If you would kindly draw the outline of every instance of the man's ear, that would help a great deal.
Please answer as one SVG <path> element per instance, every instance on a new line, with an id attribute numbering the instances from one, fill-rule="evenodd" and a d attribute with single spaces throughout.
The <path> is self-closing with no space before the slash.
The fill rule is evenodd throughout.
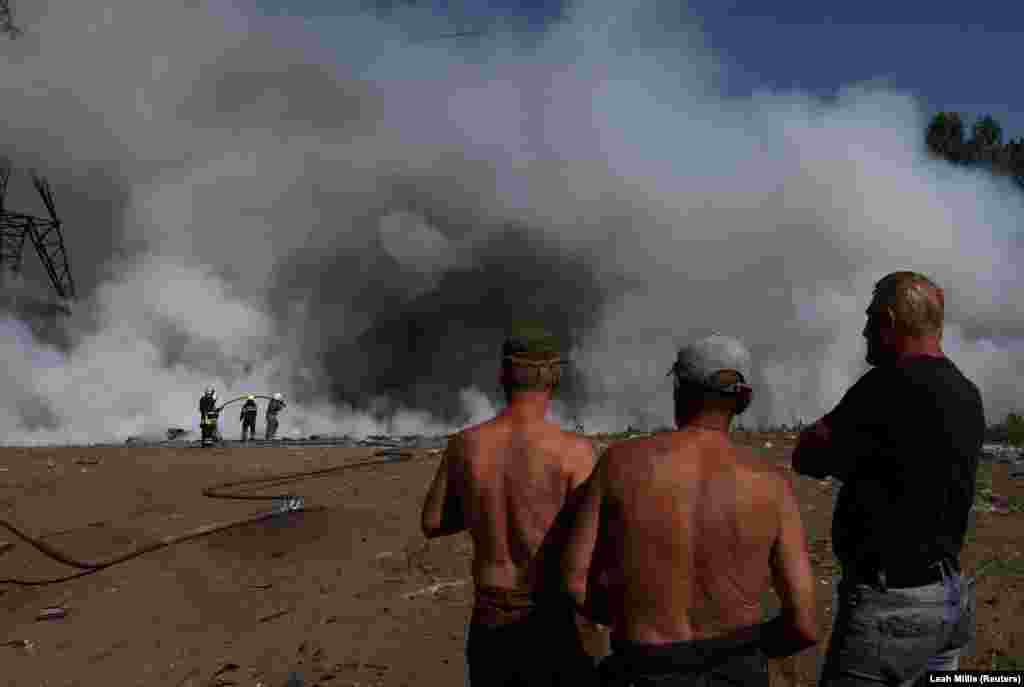
<path id="1" fill-rule="evenodd" d="M 887 328 L 895 330 L 897 320 L 893 309 L 887 306 L 885 310 L 887 317 Z"/>

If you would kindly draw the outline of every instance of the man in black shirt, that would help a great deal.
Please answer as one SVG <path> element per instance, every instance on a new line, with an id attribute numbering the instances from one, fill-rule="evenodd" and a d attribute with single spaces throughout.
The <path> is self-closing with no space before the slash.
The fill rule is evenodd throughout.
<path id="1" fill-rule="evenodd" d="M 834 410 L 802 433 L 792 458 L 795 471 L 820 478 L 830 475 L 843 481 L 833 519 L 833 548 L 844 572 L 838 589 L 835 624 L 822 675 L 822 685 L 912 684 L 928 670 L 956 670 L 961 649 L 974 633 L 973 581 L 961 576 L 959 558 L 975 493 L 976 474 L 985 425 L 979 389 L 941 352 L 944 292 L 925 276 L 910 272 L 895 272 L 877 283 L 863 333 L 867 341 L 867 362 L 874 367 L 852 386 Z"/>

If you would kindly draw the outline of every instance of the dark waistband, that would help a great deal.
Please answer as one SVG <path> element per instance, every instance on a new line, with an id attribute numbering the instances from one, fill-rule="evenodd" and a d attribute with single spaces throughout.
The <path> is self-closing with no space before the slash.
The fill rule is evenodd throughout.
<path id="1" fill-rule="evenodd" d="M 475 589 L 474 606 L 471 623 L 488 627 L 499 627 L 519 623 L 531 617 L 537 608 L 538 604 L 533 590 L 526 588 L 502 588 L 483 585 L 477 585 Z"/>
<path id="2" fill-rule="evenodd" d="M 738 629 L 720 637 L 660 644 L 641 643 L 618 639 L 612 639 L 613 658 L 618 662 L 628 663 L 643 667 L 644 672 L 656 673 L 698 669 L 733 656 L 752 653 L 760 648 L 761 634 L 761 625 L 755 625 Z"/>
<path id="3" fill-rule="evenodd" d="M 941 583 L 944 576 L 960 573 L 959 561 L 955 559 L 943 559 L 925 564 L 865 565 L 850 568 L 848 572 L 844 569 L 844 577 L 853 582 L 861 582 L 893 589 L 918 587 Z"/>

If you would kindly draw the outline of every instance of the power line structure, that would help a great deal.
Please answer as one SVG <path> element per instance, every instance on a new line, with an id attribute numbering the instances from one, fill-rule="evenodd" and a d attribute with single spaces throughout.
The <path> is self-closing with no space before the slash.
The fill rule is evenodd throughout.
<path id="1" fill-rule="evenodd" d="M 62 303 L 59 309 L 68 312 L 68 304 L 75 299 L 75 289 L 63 236 L 63 224 L 56 211 L 52 191 L 47 180 L 33 172 L 31 176 L 32 182 L 48 213 L 48 218 L 8 210 L 6 202 L 8 186 L 13 169 L 8 159 L 0 158 L 0 272 L 3 277 L 18 277 L 21 272 L 25 242 L 30 242 L 35 249 L 55 291 Z"/>
<path id="2" fill-rule="evenodd" d="M 11 9 L 9 0 L 0 0 L 0 34 L 5 34 L 12 39 L 19 37 L 22 33 L 21 29 L 15 25 L 13 18 L 13 13 Z"/>

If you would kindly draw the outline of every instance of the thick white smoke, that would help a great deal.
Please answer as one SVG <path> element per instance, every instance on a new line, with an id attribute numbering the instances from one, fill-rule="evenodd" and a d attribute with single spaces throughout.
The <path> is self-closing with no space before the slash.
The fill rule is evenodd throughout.
<path id="1" fill-rule="evenodd" d="M 11 320 L 3 324 L 4 393 L 0 399 L 0 441 L 101 441 L 161 433 L 170 426 L 194 427 L 198 393 L 212 383 L 222 396 L 283 391 L 293 401 L 282 423 L 286 433 L 440 432 L 451 428 L 426 406 L 395 412 L 390 420 L 332 402 L 322 355 L 355 339 L 396 304 L 437 291 L 451 270 L 472 268 L 476 255 L 509 222 L 521 223 L 588 265 L 601 277 L 600 322 L 579 335 L 572 359 L 589 386 L 582 413 L 559 405 L 555 415 L 593 430 L 670 424 L 669 367 L 677 344 L 715 329 L 745 338 L 754 352 L 760 384 L 748 424 L 812 419 L 833 404 L 864 367 L 860 332 L 873 281 L 891 270 L 912 269 L 932 275 L 947 290 L 947 352 L 982 389 L 990 422 L 1015 407 L 1024 376 L 1024 327 L 1020 309 L 1022 196 L 1001 182 L 927 159 L 921 139 L 926 115 L 911 95 L 853 84 L 827 103 L 799 93 L 761 93 L 738 100 L 719 96 L 722 69 L 685 13 L 665 12 L 677 3 L 586 2 L 538 42 L 500 34 L 465 48 L 457 42 L 413 43 L 413 29 L 364 15 L 316 23 L 263 17 L 248 3 L 81 2 L 24 4 L 19 17 L 29 31 L 0 54 L 4 111 L 0 148 L 47 169 L 103 170 L 124 196 L 115 213 L 66 217 L 73 269 L 87 294 L 67 351 L 52 350 Z M 463 421 L 478 421 L 494 411 L 493 388 L 462 389 Z M 58 204 L 98 181 L 84 173 L 55 187 Z M 447 348 L 433 358 L 440 367 L 458 365 L 459 351 Z M 96 252 L 111 242 L 135 247 L 122 257 Z M 395 191 L 395 178 L 409 179 L 410 190 Z"/>

